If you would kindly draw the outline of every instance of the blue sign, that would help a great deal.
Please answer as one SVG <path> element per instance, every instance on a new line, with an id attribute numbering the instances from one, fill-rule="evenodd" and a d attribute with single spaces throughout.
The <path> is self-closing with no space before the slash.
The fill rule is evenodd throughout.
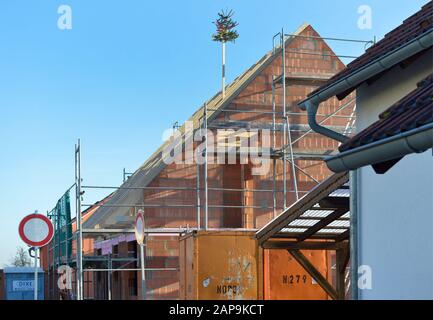
<path id="1" fill-rule="evenodd" d="M 11 268 L 4 268 L 5 288 L 5 300 L 34 300 L 35 278 L 35 267 L 29 267 L 17 268 L 13 267 Z M 45 282 L 44 279 L 44 271 L 39 268 L 38 271 L 38 300 L 44 300 L 45 296 L 44 295 L 45 288 L 44 287 Z"/>
<path id="2" fill-rule="evenodd" d="M 12 287 L 14 292 L 21 292 L 30 291 L 34 291 L 34 280 L 15 280 L 17 281 L 13 281 L 13 283 Z"/>

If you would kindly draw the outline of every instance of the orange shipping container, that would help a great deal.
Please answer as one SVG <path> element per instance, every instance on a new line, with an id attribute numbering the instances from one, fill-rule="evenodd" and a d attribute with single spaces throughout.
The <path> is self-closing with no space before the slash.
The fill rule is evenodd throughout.
<path id="1" fill-rule="evenodd" d="M 262 250 L 258 248 L 253 232 L 235 231 L 201 231 L 191 233 L 181 238 L 180 243 L 180 298 L 186 300 L 253 300 L 262 299 L 262 287 L 261 283 L 262 265 Z"/>
<path id="2" fill-rule="evenodd" d="M 255 300 L 259 299 L 274 300 L 327 300 L 328 296 L 325 292 L 286 250 L 264 250 L 258 246 L 254 232 L 225 230 L 226 231 L 195 231 L 180 238 L 180 299 L 185 300 Z M 330 271 L 328 255 L 326 251 L 301 251 L 324 276 L 329 279 Z"/>

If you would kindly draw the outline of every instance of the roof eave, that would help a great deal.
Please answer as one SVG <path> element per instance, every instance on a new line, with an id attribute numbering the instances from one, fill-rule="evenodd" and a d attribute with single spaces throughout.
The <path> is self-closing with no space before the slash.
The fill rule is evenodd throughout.
<path id="1" fill-rule="evenodd" d="M 325 159 L 327 165 L 330 170 L 334 172 L 340 172 L 357 169 L 368 165 L 372 165 L 400 158 L 413 153 L 421 153 L 431 148 L 433 144 L 433 123 L 429 123 L 421 127 L 393 136 L 355 148 L 346 151 Z"/>

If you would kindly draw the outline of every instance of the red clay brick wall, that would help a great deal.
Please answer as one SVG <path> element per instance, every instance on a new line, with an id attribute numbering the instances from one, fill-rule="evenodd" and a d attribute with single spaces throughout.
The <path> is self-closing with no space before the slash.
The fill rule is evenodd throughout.
<path id="1" fill-rule="evenodd" d="M 272 192 L 254 192 L 250 191 L 241 193 L 218 191 L 209 191 L 209 228 L 229 227 L 237 223 L 238 216 L 242 216 L 242 228 L 259 228 L 266 224 L 274 216 Z M 331 77 L 345 66 L 335 57 L 298 53 L 302 52 L 320 52 L 331 54 L 331 50 L 323 41 L 300 38 L 296 38 L 287 46 L 286 61 L 286 76 L 299 77 Z M 235 98 L 227 109 L 244 110 L 259 110 L 272 111 L 272 78 L 282 74 L 281 55 L 269 65 Z M 266 176 L 253 176 L 247 173 L 252 169 L 250 165 L 238 165 L 209 165 L 209 188 L 273 189 L 273 165 Z M 302 136 L 308 125 L 306 114 L 297 107 L 297 103 L 322 83 L 303 80 L 288 81 L 286 104 L 291 125 L 301 126 L 304 131 L 291 130 L 292 141 Z M 197 209 L 190 207 L 144 209 L 149 228 L 166 227 L 195 227 L 197 223 Z M 151 184 L 151 186 L 196 187 L 197 173 L 197 165 L 181 165 L 171 164 Z M 193 205 L 197 204 L 196 191 L 155 191 L 145 190 L 145 204 Z M 293 146 L 295 152 L 326 152 L 338 148 L 337 142 L 317 134 L 313 133 L 301 139 Z M 172 274 L 170 279 L 168 274 L 152 273 L 149 281 L 153 298 L 165 297 L 165 289 L 173 293 L 178 290 L 178 274 Z M 272 114 L 223 112 L 209 125 L 230 121 L 246 121 L 259 124 L 272 123 Z M 148 259 L 157 265 L 164 265 L 166 260 L 173 264 L 177 263 L 178 250 L 164 250 L 159 243 L 149 242 Z M 309 160 L 297 160 L 296 164 L 320 182 L 332 174 L 322 162 Z M 343 101 L 333 99 L 321 105 L 318 114 L 329 115 L 354 97 L 350 96 Z M 297 169 L 296 176 L 301 197 L 317 184 Z M 287 204 L 293 203 L 295 199 L 291 166 L 287 163 Z M 276 190 L 283 190 L 283 165 L 281 160 L 276 160 L 277 179 Z M 276 111 L 282 113 L 282 86 L 277 86 L 275 93 Z M 348 120 L 344 118 L 333 117 L 323 125 L 345 126 Z M 219 205 L 243 205 L 255 207 L 242 209 L 228 208 L 211 208 Z M 283 201 L 282 192 L 277 192 L 277 213 L 281 212 Z M 304 36 L 320 36 L 309 26 L 302 32 Z M 338 114 L 348 116 L 352 114 L 353 104 Z M 276 133 L 276 148 L 282 147 L 282 134 Z M 203 187 L 203 165 L 200 169 L 200 182 Z M 276 115 L 277 125 L 282 123 L 282 116 Z M 203 227 L 204 210 L 201 210 L 201 219 Z M 318 121 L 322 120 L 325 116 L 319 116 Z M 200 198 L 204 201 L 203 191 Z M 230 215 L 236 216 L 230 219 Z"/>
<path id="2" fill-rule="evenodd" d="M 147 279 L 146 283 L 148 300 L 171 299 L 178 299 L 179 295 L 179 270 L 158 270 L 161 269 L 177 269 L 179 266 L 179 240 L 177 236 L 155 236 L 148 239 L 146 250 L 146 268 L 157 269 L 153 271 L 147 271 L 146 274 Z M 141 293 L 141 281 L 139 281 L 139 293 Z"/>

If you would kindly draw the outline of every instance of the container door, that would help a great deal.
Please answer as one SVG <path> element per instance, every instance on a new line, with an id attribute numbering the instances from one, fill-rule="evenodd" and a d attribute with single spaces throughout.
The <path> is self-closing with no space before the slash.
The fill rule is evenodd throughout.
<path id="1" fill-rule="evenodd" d="M 264 272 L 265 300 L 328 300 L 328 296 L 324 290 L 315 281 L 301 265 L 292 257 L 288 251 L 284 250 L 274 250 L 264 250 Z M 326 251 L 321 251 L 316 250 L 312 251 L 301 251 L 329 282 L 328 263 L 328 256 Z"/>

